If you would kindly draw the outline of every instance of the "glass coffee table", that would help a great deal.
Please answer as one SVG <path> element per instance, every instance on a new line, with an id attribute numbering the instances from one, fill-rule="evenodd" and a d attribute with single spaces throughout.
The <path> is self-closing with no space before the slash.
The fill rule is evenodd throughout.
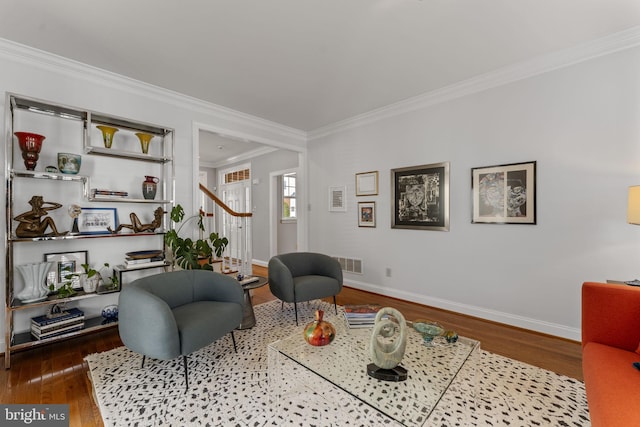
<path id="1" fill-rule="evenodd" d="M 406 350 L 401 365 L 408 370 L 408 379 L 400 382 L 382 381 L 369 377 L 365 371 L 370 362 L 369 345 L 372 329 L 350 329 L 340 320 L 333 322 L 337 332 L 335 340 L 327 346 L 315 347 L 305 343 L 302 331 L 282 340 L 268 344 L 269 384 L 271 400 L 280 409 L 289 404 L 291 398 L 303 390 L 312 390 L 313 395 L 326 395 L 331 393 L 316 391 L 322 388 L 318 376 L 403 426 L 423 426 L 431 413 L 463 366 L 475 365 L 469 359 L 479 348 L 480 342 L 460 337 L 456 343 L 430 346 L 424 346 L 421 335 L 412 329 L 408 334 Z M 303 368 L 304 375 L 291 371 Z M 314 374 L 308 376 L 306 371 Z"/>

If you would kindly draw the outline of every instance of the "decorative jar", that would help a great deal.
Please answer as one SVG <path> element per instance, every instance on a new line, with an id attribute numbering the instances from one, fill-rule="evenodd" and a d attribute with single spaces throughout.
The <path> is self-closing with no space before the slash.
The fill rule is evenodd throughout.
<path id="1" fill-rule="evenodd" d="M 144 199 L 152 200 L 156 197 L 157 185 L 159 181 L 158 177 L 150 176 L 145 176 L 145 179 L 142 184 L 142 191 Z"/>
<path id="2" fill-rule="evenodd" d="M 151 140 L 154 136 L 150 134 L 144 133 L 138 132 L 140 133 L 136 133 L 140 141 L 142 153 L 147 154 L 148 154 L 149 145 Z"/>
<path id="3" fill-rule="evenodd" d="M 45 136 L 34 133 L 26 132 L 14 132 L 18 140 L 25 166 L 27 170 L 34 170 L 38 159 Z"/>
<path id="4" fill-rule="evenodd" d="M 108 126 L 100 125 L 95 127 L 102 131 L 104 147 L 107 148 L 111 148 L 113 141 L 114 135 L 118 130 L 117 128 Z"/>
<path id="5" fill-rule="evenodd" d="M 312 322 L 305 326 L 303 334 L 307 343 L 314 346 L 322 346 L 330 344 L 335 339 L 336 331 L 332 324 L 323 320 L 324 311 L 318 309 L 315 313 L 315 321 Z"/>
<path id="6" fill-rule="evenodd" d="M 81 155 L 72 153 L 58 153 L 58 167 L 61 173 L 68 174 L 76 174 L 80 171 L 81 163 Z"/>

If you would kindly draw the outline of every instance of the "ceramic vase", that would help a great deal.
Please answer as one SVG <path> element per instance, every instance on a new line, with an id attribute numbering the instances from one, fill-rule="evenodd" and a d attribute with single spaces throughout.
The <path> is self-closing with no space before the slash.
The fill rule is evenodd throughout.
<path id="1" fill-rule="evenodd" d="M 304 338 L 309 345 L 318 346 L 322 346 L 330 344 L 334 340 L 336 333 L 334 326 L 330 323 L 323 320 L 324 311 L 318 309 L 315 313 L 315 320 L 304 327 Z"/>
<path id="2" fill-rule="evenodd" d="M 18 140 L 25 166 L 27 170 L 35 170 L 36 165 L 39 158 L 39 155 L 45 136 L 28 132 L 14 132 Z"/>
<path id="3" fill-rule="evenodd" d="M 101 130 L 103 137 L 103 141 L 105 148 L 111 148 L 112 146 L 114 135 L 118 130 L 117 128 L 108 126 L 100 125 L 99 126 L 95 126 L 100 130 Z"/>
<path id="4" fill-rule="evenodd" d="M 85 293 L 91 293 L 96 292 L 98 286 L 99 278 L 97 274 L 89 278 L 87 273 L 80 273 L 80 283 Z"/>
<path id="5" fill-rule="evenodd" d="M 47 274 L 55 262 L 40 262 L 20 265 L 16 266 L 21 273 L 24 280 L 24 288 L 19 292 L 15 294 L 15 298 L 19 300 L 23 303 L 30 303 L 45 300 L 49 292 L 46 282 Z"/>
<path id="6" fill-rule="evenodd" d="M 145 133 L 136 133 L 140 141 L 142 153 L 147 154 L 148 154 L 149 145 L 151 140 L 153 137 L 153 135 Z"/>
<path id="7" fill-rule="evenodd" d="M 145 176 L 145 179 L 142 184 L 142 191 L 144 199 L 151 200 L 155 198 L 157 190 L 157 185 L 159 181 L 158 177 L 149 176 Z"/>

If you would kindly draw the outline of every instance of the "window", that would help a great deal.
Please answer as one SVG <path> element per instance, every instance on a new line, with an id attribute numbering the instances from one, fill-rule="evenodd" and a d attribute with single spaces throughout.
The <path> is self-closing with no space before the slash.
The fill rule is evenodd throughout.
<path id="1" fill-rule="evenodd" d="M 290 173 L 282 175 L 282 220 L 294 220 L 297 218 L 296 199 L 296 173 Z"/>

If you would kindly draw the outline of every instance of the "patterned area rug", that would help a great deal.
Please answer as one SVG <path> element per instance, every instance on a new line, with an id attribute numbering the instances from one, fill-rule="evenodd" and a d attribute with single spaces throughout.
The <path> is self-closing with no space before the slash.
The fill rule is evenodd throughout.
<path id="1" fill-rule="evenodd" d="M 295 325 L 293 306 L 288 304 L 282 310 L 280 302 L 275 301 L 255 306 L 257 325 L 250 330 L 234 331 L 239 353 L 234 353 L 230 336 L 226 336 L 215 343 L 189 356 L 189 390 L 185 393 L 182 358 L 170 361 L 148 360 L 141 369 L 141 356 L 123 347 L 86 357 L 95 393 L 105 426 L 339 426 L 395 426 L 400 425 L 290 361 L 290 371 L 297 384 L 312 384 L 313 388 L 299 387 L 276 406 L 270 398 L 268 379 L 267 344 L 302 331 L 302 326 L 312 320 L 315 309 L 325 310 L 325 320 L 335 323 L 344 321 L 340 306 L 337 317 L 331 305 L 320 301 L 299 304 L 300 327 Z M 584 386 L 580 381 L 481 350 L 475 356 L 473 372 L 461 370 L 426 422 L 425 426 L 590 426 Z M 472 397 L 467 391 L 471 389 L 475 391 Z"/>

